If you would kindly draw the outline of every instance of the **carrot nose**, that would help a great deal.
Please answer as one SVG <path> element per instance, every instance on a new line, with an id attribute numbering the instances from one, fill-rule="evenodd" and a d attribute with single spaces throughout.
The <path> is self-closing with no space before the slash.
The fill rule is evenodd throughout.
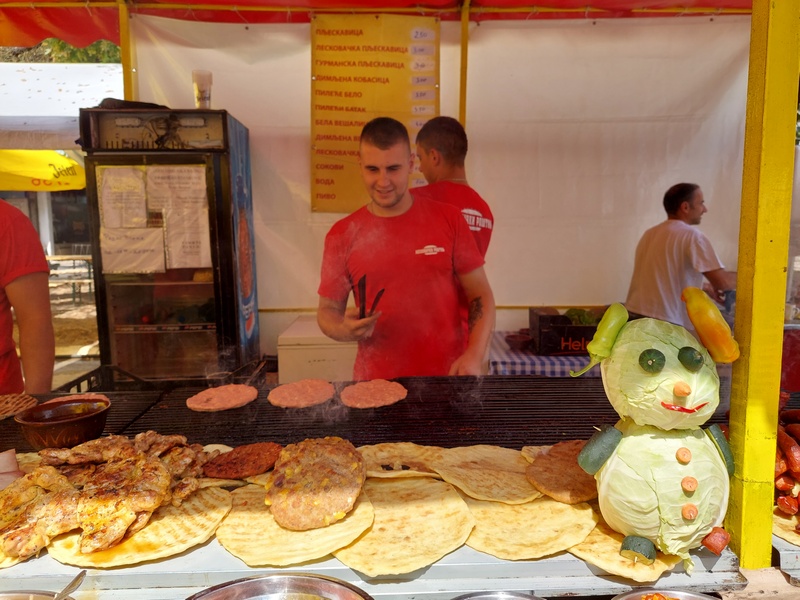
<path id="1" fill-rule="evenodd" d="M 673 390 L 673 394 L 678 397 L 684 398 L 689 396 L 691 393 L 691 388 L 685 381 L 680 381 L 675 383 Z"/>

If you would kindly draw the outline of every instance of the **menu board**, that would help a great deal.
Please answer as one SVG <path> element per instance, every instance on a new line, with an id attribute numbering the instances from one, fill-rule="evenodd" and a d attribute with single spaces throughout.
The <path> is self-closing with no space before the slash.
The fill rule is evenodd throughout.
<path id="1" fill-rule="evenodd" d="M 350 213 L 366 203 L 366 193 L 358 168 L 358 149 L 360 132 L 366 122 L 378 116 L 388 116 L 403 122 L 409 130 L 413 150 L 414 137 L 424 123 L 439 113 L 439 20 L 432 17 L 374 14 L 359 15 L 318 15 L 312 21 L 312 52 L 311 203 L 313 211 Z M 411 177 L 417 180 L 421 177 L 418 173 Z"/>

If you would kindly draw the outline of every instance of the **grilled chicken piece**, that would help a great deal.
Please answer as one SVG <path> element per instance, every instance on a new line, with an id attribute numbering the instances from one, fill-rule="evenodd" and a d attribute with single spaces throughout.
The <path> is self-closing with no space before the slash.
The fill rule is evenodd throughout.
<path id="1" fill-rule="evenodd" d="M 50 466 L 40 466 L 29 473 L 17 479 L 4 489 L 0 491 L 0 528 L 5 528 L 16 521 L 28 505 L 50 491 L 54 492 L 73 489 L 69 481 L 54 468 Z"/>
<path id="2" fill-rule="evenodd" d="M 187 477 L 178 482 L 172 489 L 172 497 L 171 504 L 176 507 L 180 506 L 184 499 L 190 495 L 200 487 L 200 482 L 195 477 Z"/>
<path id="3" fill-rule="evenodd" d="M 64 465 L 57 467 L 58 472 L 67 478 L 67 479 L 72 486 L 78 489 L 82 489 L 92 478 L 97 466 L 91 462 L 86 464 L 76 465 Z"/>
<path id="4" fill-rule="evenodd" d="M 124 459 L 136 456 L 137 452 L 132 441 L 122 435 L 111 435 L 86 442 L 70 449 L 64 448 L 60 449 L 48 448 L 39 451 L 43 464 L 50 465 L 97 463 L 105 462 L 113 460 Z"/>
<path id="5" fill-rule="evenodd" d="M 151 457 L 138 453 L 135 457 L 98 465 L 94 475 L 84 488 L 77 506 L 78 525 L 83 531 L 80 542 L 80 552 L 88 553 L 109 548 L 121 540 L 130 526 L 147 518 L 139 513 L 151 513 L 171 499 L 170 488 L 172 481 L 169 471 L 157 457 Z"/>
<path id="6" fill-rule="evenodd" d="M 18 557 L 23 560 L 37 553 L 49 543 L 51 539 L 57 535 L 70 531 L 78 526 L 76 510 L 80 493 L 71 488 L 60 491 L 42 494 L 33 502 L 28 505 L 20 516 L 11 525 L 0 531 L 0 548 L 7 556 Z"/>
<path id="7" fill-rule="evenodd" d="M 169 450 L 177 446 L 186 446 L 187 442 L 187 437 L 180 435 L 161 435 L 154 431 L 150 430 L 136 435 L 134 439 L 134 444 L 137 450 L 149 455 L 160 456 Z"/>

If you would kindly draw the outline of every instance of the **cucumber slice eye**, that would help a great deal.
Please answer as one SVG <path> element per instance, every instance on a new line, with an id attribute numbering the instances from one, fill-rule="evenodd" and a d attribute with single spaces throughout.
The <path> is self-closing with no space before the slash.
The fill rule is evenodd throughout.
<path id="1" fill-rule="evenodd" d="M 662 371 L 666 363 L 666 357 L 662 352 L 653 348 L 642 351 L 639 357 L 639 364 L 644 371 L 654 374 Z"/>
<path id="2" fill-rule="evenodd" d="M 704 359 L 702 354 L 696 349 L 692 347 L 687 346 L 680 349 L 678 353 L 678 358 L 681 364 L 689 371 L 695 373 L 699 371 L 704 366 Z"/>
<path id="3" fill-rule="evenodd" d="M 652 565 L 656 558 L 656 548 L 652 541 L 644 537 L 632 535 L 629 535 L 624 538 L 620 548 L 620 555 L 636 562 L 640 562 L 646 565 Z"/>

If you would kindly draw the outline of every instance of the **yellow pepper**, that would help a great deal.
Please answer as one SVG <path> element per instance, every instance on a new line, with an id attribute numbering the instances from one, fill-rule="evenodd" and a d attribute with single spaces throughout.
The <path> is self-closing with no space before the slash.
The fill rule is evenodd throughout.
<path id="1" fill-rule="evenodd" d="M 701 341 L 708 351 L 715 363 L 733 363 L 740 355 L 739 345 L 733 338 L 730 327 L 723 317 L 719 309 L 710 297 L 701 289 L 694 287 L 687 287 L 682 291 L 681 299 L 685 302 L 688 315 Z"/>

